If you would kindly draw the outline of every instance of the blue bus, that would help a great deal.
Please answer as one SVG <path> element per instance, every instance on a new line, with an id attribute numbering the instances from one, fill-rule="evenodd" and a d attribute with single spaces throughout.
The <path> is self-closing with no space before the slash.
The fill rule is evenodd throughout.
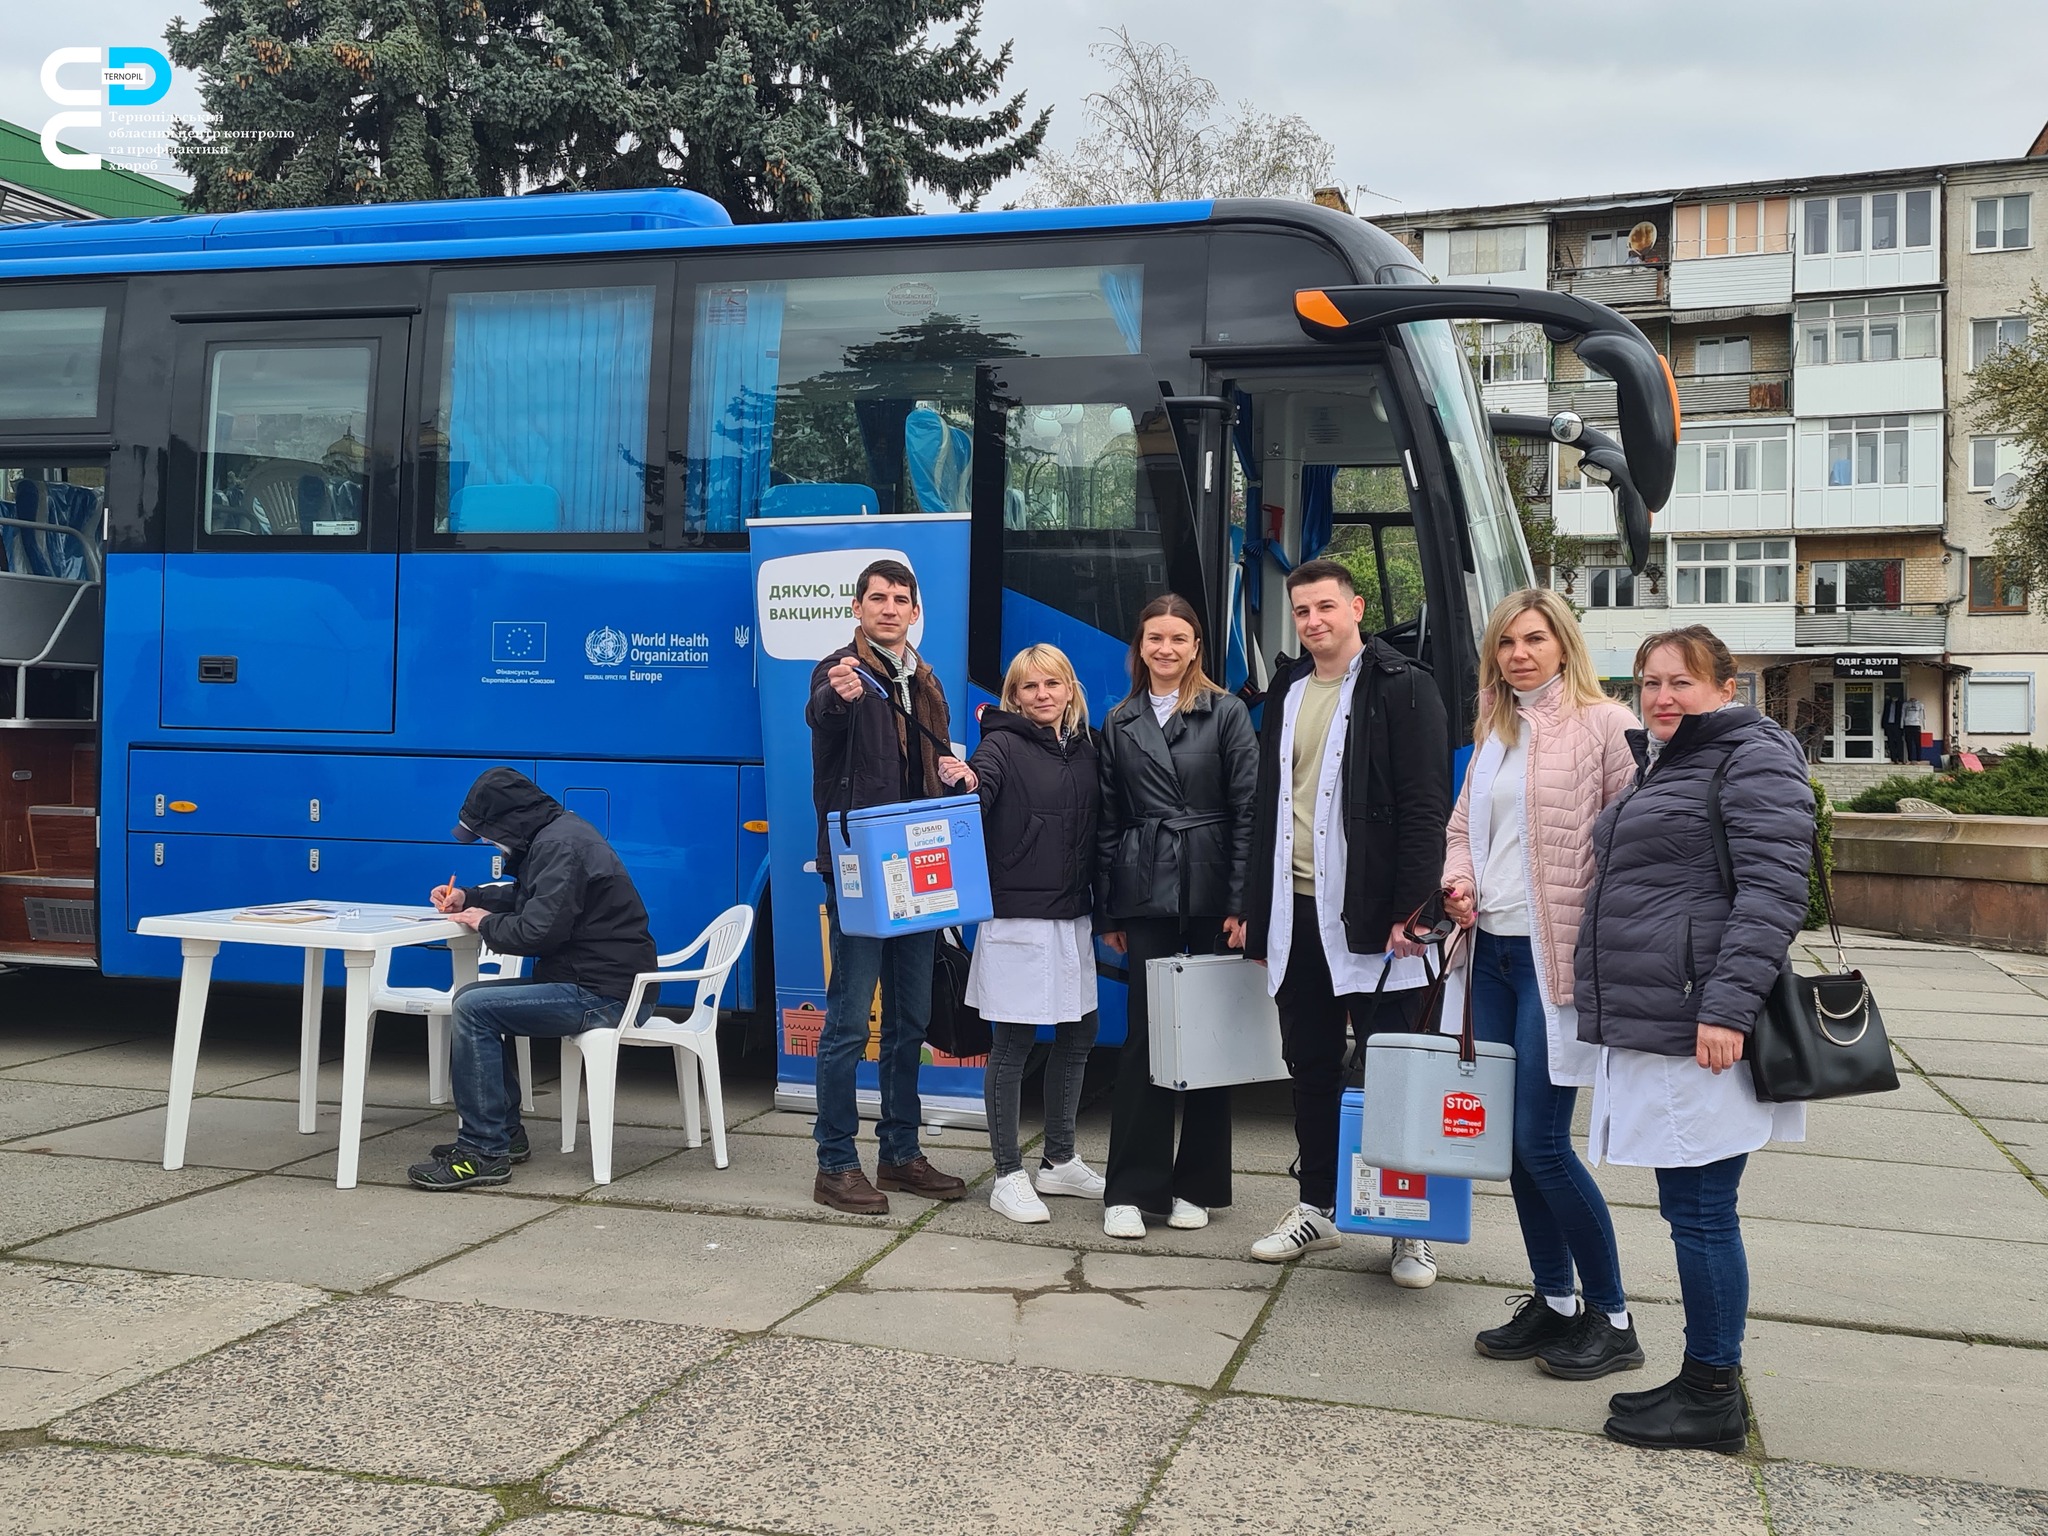
<path id="1" fill-rule="evenodd" d="M 1459 731 L 1472 714 L 1475 633 L 1492 601 L 1531 577 L 1494 433 L 1575 439 L 1611 475 L 1624 530 L 1638 536 L 1669 489 L 1677 409 L 1659 358 L 1619 315 L 1563 294 L 1430 285 L 1410 251 L 1369 224 L 1313 205 L 1247 200 L 739 227 L 693 192 L 645 191 L 15 226 L 0 237 L 0 961 L 175 976 L 177 946 L 133 931 L 141 915 L 323 894 L 415 902 L 431 883 L 487 879 L 491 854 L 449 842 L 452 811 L 481 767 L 510 762 L 606 832 L 631 866 L 666 946 L 738 899 L 771 908 L 747 525 L 762 516 L 968 514 L 971 552 L 962 569 L 923 572 L 927 585 L 966 588 L 973 696 L 984 697 L 1019 644 L 1050 638 L 1073 654 L 1099 715 L 1129 687 L 1122 664 L 1136 611 L 1167 588 L 1198 605 L 1233 682 L 1256 687 L 1292 640 L 1280 583 L 1292 562 L 1331 548 L 1364 572 L 1378 628 L 1430 664 Z M 1536 323 L 1619 381 L 1626 451 L 1571 419 L 1487 418 L 1450 319 Z M 219 957 L 224 979 L 296 981 L 296 958 L 243 945 Z M 767 921 L 738 979 L 739 1008 L 767 1014 L 775 949 Z"/>

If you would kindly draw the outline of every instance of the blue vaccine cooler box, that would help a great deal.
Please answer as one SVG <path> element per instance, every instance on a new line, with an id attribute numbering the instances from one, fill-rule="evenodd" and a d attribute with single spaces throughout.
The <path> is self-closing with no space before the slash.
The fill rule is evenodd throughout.
<path id="1" fill-rule="evenodd" d="M 1472 1185 L 1469 1179 L 1404 1172 L 1370 1165 L 1360 1153 L 1363 1137 L 1363 1093 L 1352 1089 L 1343 1095 L 1340 1124 L 1339 1178 L 1334 1222 L 1341 1232 L 1459 1243 L 1470 1242 L 1472 1217 Z"/>
<path id="2" fill-rule="evenodd" d="M 848 813 L 843 834 L 841 816 L 835 812 L 826 817 L 833 867 L 830 873 L 843 932 L 881 938 L 982 922 L 993 916 L 979 797 L 966 794 L 866 808 Z"/>

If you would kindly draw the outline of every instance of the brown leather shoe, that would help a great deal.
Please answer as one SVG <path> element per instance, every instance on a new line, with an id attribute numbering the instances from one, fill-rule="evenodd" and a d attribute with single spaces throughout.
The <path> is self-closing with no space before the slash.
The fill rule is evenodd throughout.
<path id="1" fill-rule="evenodd" d="M 845 1170 L 818 1172 L 814 1183 L 813 1198 L 815 1203 L 843 1212 L 860 1215 L 886 1215 L 889 1211 L 888 1199 L 874 1187 L 860 1168 L 856 1166 Z"/>
<path id="2" fill-rule="evenodd" d="M 945 1174 L 934 1168 L 924 1155 L 902 1164 L 879 1164 L 877 1183 L 881 1189 L 908 1192 L 931 1200 L 948 1201 L 962 1198 L 966 1191 L 965 1180 Z"/>

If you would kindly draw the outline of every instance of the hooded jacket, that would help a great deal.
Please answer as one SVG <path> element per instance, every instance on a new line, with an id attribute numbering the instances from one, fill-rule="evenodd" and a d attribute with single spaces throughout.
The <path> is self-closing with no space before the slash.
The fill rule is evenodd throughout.
<path id="1" fill-rule="evenodd" d="M 969 764 L 976 772 L 995 918 L 1072 919 L 1090 914 L 1100 798 L 1095 739 L 1085 723 L 1063 740 L 1051 728 L 991 706 L 979 713 L 981 740 Z"/>
<path id="2" fill-rule="evenodd" d="M 1348 948 L 1358 955 L 1384 952 L 1391 928 L 1422 905 L 1438 888 L 1445 857 L 1446 829 L 1451 809 L 1451 768 L 1448 717 L 1431 671 L 1373 636 L 1357 673 L 1343 752 L 1342 793 L 1348 868 L 1343 873 L 1342 921 Z M 1279 759 L 1286 700 L 1295 682 L 1313 673 L 1314 659 L 1306 654 L 1280 666 L 1267 692 L 1260 739 L 1247 905 L 1246 956 L 1266 959 L 1273 907 L 1280 782 L 1293 768 Z"/>
<path id="3" fill-rule="evenodd" d="M 1672 1056 L 1693 1055 L 1700 1022 L 1749 1033 L 1806 914 L 1815 808 L 1804 756 L 1789 734 L 1750 705 L 1729 705 L 1713 712 L 1686 716 L 1652 763 L 1645 731 L 1627 735 L 1641 769 L 1633 789 L 1603 811 L 1593 831 L 1597 873 L 1586 903 L 1575 959 L 1579 1038 L 1596 1044 Z M 1732 902 L 1723 885 L 1709 820 L 1709 783 L 1725 759 L 1729 763 L 1719 797 L 1735 881 Z"/>
<path id="4" fill-rule="evenodd" d="M 645 907 L 620 859 L 591 824 L 570 812 L 517 770 L 497 766 L 480 775 L 466 795 L 459 818 L 464 829 L 502 848 L 514 883 L 465 888 L 465 902 L 488 911 L 478 930 L 481 940 L 499 953 L 537 958 L 531 979 L 542 982 L 569 982 L 623 1003 L 630 995 L 635 974 L 658 968 Z"/>

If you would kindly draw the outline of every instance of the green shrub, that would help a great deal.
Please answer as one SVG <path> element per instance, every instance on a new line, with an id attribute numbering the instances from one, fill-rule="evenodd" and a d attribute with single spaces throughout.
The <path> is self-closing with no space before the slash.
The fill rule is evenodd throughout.
<path id="1" fill-rule="evenodd" d="M 2048 817 L 2048 751 L 2024 745 L 2008 749 L 1993 766 L 1980 772 L 1963 770 L 1927 777 L 1892 776 L 1847 801 L 1846 809 L 1857 812 L 1896 813 L 1900 798 L 1913 797 L 1927 800 L 1959 814 Z"/>
<path id="2" fill-rule="evenodd" d="M 1809 903 L 1804 926 L 1808 929 L 1817 929 L 1826 926 L 1827 910 L 1822 881 L 1832 875 L 1834 863 L 1832 839 L 1833 808 L 1825 790 L 1818 780 L 1811 780 L 1815 800 L 1821 865 L 1809 871 Z"/>

